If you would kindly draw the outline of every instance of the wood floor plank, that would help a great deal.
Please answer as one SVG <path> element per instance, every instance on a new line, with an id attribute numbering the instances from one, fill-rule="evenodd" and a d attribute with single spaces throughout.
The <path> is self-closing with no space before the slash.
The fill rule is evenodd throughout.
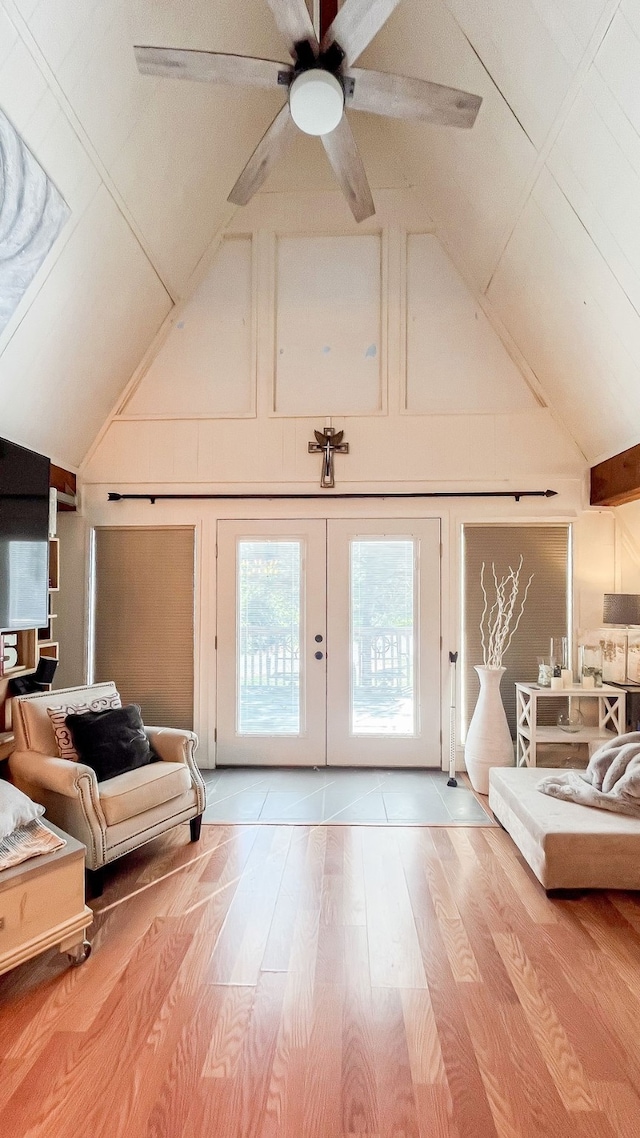
<path id="1" fill-rule="evenodd" d="M 410 844 L 406 840 L 401 847 L 405 872 L 431 1001 L 433 1008 L 449 1091 L 451 1096 L 453 1119 L 461 1138 L 497 1138 L 497 1132 L 460 1001 L 458 990 L 441 935 L 422 860 L 413 855 Z M 439 855 L 444 845 L 434 832 L 434 856 Z M 455 858 L 453 847 L 448 842 L 448 857 Z"/>
<path id="2" fill-rule="evenodd" d="M 549 1073 L 548 1068 L 536 1044 L 535 1038 L 520 1002 L 502 1006 L 501 1015 L 504 1025 L 505 1036 L 509 1046 L 511 1077 L 519 1080 L 522 1092 L 527 1104 L 526 1112 L 530 1133 L 541 1138 L 572 1138 L 574 1116 L 567 1110 Z"/>
<path id="3" fill-rule="evenodd" d="M 69 970 L 54 950 L 0 979 L 0 1133 L 28 1138 L 185 1138 L 469 1138 L 638 1138 L 640 1114 L 640 898 L 623 894 L 593 894 L 574 901 L 549 900 L 535 882 L 505 833 L 481 828 L 294 827 L 208 826 L 202 842 L 192 846 L 185 827 L 135 852 L 112 869 L 96 915 L 93 956 L 81 969 Z"/>
<path id="4" fill-rule="evenodd" d="M 301 1134 L 306 1138 L 324 1138 L 328 1135 L 339 1135 L 343 1133 L 342 1103 L 339 1091 L 342 1077 L 342 1043 L 344 988 L 340 985 L 316 982 L 314 997 L 314 1018 L 306 1056 Z"/>
<path id="5" fill-rule="evenodd" d="M 441 868 L 433 859 L 429 859 L 424 866 L 436 916 L 454 978 L 457 982 L 480 983 L 482 978 L 478 964 L 469 940 L 466 929 L 446 878 Z"/>
<path id="6" fill-rule="evenodd" d="M 127 1115 L 130 1105 L 127 1093 L 131 1072 L 136 1073 L 136 1057 L 139 1053 L 141 1042 L 135 1016 L 131 1015 L 130 987 L 133 983 L 137 992 L 137 1014 L 145 1025 L 145 1037 L 155 1021 L 179 970 L 182 959 L 189 946 L 189 936 L 174 929 L 167 930 L 165 921 L 156 921 L 142 940 L 132 961 L 89 1030 L 74 1036 L 80 1046 L 76 1049 L 51 1045 L 47 1053 L 58 1065 L 52 1065 L 49 1085 L 42 1086 L 36 1105 L 31 1095 L 31 1126 L 48 1124 L 53 1132 L 67 1128 L 70 1133 L 78 1133 L 86 1126 L 93 1135 L 108 1132 L 109 1119 L 104 1115 L 103 1104 L 115 1082 L 119 1086 L 118 1125 Z M 14 1132 L 15 1096 L 0 1115 L 0 1131 Z M 84 1081 L 92 1093 L 80 1096 L 78 1092 Z M 41 1059 L 35 1077 L 41 1079 Z M 70 1093 L 71 1082 L 77 1087 L 75 1094 Z M 72 1052 L 73 1068 L 68 1067 Z M 19 1092 L 29 1083 L 28 1077 Z"/>
<path id="7" fill-rule="evenodd" d="M 248 918 L 241 941 L 236 947 L 229 982 L 235 985 L 247 984 L 253 986 L 257 984 L 261 970 L 281 881 L 291 841 L 291 831 L 282 830 L 275 832 L 272 846 L 263 872 L 257 873 L 251 890 L 248 895 Z"/>
<path id="8" fill-rule="evenodd" d="M 345 928 L 345 990 L 343 1008 L 342 1039 L 341 1095 L 344 1135 L 379 1133 L 378 1098 L 376 1076 L 375 1045 L 367 931 L 359 926 Z"/>
<path id="9" fill-rule="evenodd" d="M 401 994 L 409 1063 L 414 1086 L 447 1086 L 447 1082 L 437 1026 L 430 995 L 427 989 L 402 989 Z"/>
<path id="10" fill-rule="evenodd" d="M 404 1021 L 401 991 L 395 988 L 373 988 L 372 1001 L 374 1023 L 376 1075 L 379 1116 L 379 1131 L 383 1134 L 401 1134 L 406 1138 L 419 1138 L 419 1123 Z"/>
<path id="11" fill-rule="evenodd" d="M 271 918 L 288 846 L 284 850 L 280 844 L 281 832 L 278 828 L 264 827 L 260 831 L 243 868 L 243 872 L 228 908 L 222 929 L 211 958 L 209 976 L 210 982 L 236 984 L 243 982 L 238 975 L 242 971 L 248 973 L 245 983 L 255 983 L 266 944 Z M 257 966 L 255 962 L 255 938 L 261 939 L 261 933 L 264 941 Z M 246 961 L 238 954 L 241 944 L 245 950 Z"/>
<path id="12" fill-rule="evenodd" d="M 533 1071 L 520 1072 L 516 1069 L 509 1080 L 504 1079 L 504 1071 L 510 1067 L 512 1043 L 507 1030 L 509 1005 L 504 1008 L 494 1005 L 481 984 L 460 986 L 460 999 L 496 1129 L 501 1138 L 529 1138 L 532 1129 L 531 1104 L 526 1092 L 525 1081 L 531 1081 Z"/>
<path id="13" fill-rule="evenodd" d="M 394 831 L 387 829 L 366 831 L 363 838 L 364 873 L 371 982 L 373 987 L 425 988 L 426 982 L 410 901 Z"/>
<path id="14" fill-rule="evenodd" d="M 566 1033 L 589 1080 L 616 1081 L 627 1060 L 624 1053 L 606 1021 L 594 1007 L 587 991 L 588 984 L 584 951 L 569 947 L 565 941 L 562 952 L 561 928 L 554 926 L 551 938 L 537 936 L 537 928 L 518 933 L 519 938 L 535 972 Z"/>
<path id="15" fill-rule="evenodd" d="M 453 1106 L 448 1086 L 435 1085 L 420 1085 L 415 1088 L 416 1105 L 420 1138 L 460 1138 L 460 1132 L 453 1117 Z"/>
<path id="16" fill-rule="evenodd" d="M 366 896 L 364 878 L 363 855 L 363 831 L 360 827 L 348 828 L 344 831 L 343 864 L 343 923 L 353 926 L 366 926 Z"/>
<path id="17" fill-rule="evenodd" d="M 594 1094 L 602 1112 L 605 1114 L 614 1133 L 622 1138 L 637 1138 L 640 1115 L 640 1095 L 638 1091 L 638 1086 L 634 1087 L 620 1080 L 612 1082 L 601 1082 L 595 1081 L 593 1085 Z"/>
<path id="18" fill-rule="evenodd" d="M 495 910 L 491 897 L 486 891 L 478 862 L 471 846 L 459 844 L 458 837 L 464 835 L 464 830 L 457 830 L 451 840 L 459 860 L 447 863 L 447 880 L 465 928 L 483 983 L 493 999 L 499 1003 L 517 1002 L 517 996 L 501 958 L 496 951 L 491 930 L 495 927 L 493 917 Z M 496 924 L 503 925 L 500 918 Z"/>
<path id="19" fill-rule="evenodd" d="M 589 1085 L 588 1079 L 555 1009 L 516 936 L 498 933 L 495 938 L 497 947 L 508 970 L 533 1034 L 561 1098 L 568 1110 L 577 1111 L 594 1111 L 596 1107 Z"/>
<path id="20" fill-rule="evenodd" d="M 203 1078 L 218 1078 L 232 1079 L 237 1075 L 239 1062 L 255 999 L 255 987 L 246 985 L 240 986 L 229 985 L 220 990 L 220 1006 L 211 1029 L 211 1039 L 201 1074 Z"/>
<path id="21" fill-rule="evenodd" d="M 310 829 L 297 827 L 289 847 L 289 851 L 282 878 L 262 961 L 262 971 L 286 971 L 288 967 L 294 930 L 302 887 L 306 872 Z"/>
<path id="22" fill-rule="evenodd" d="M 555 923 L 557 918 L 554 908 L 540 889 L 529 868 L 523 861 L 519 852 L 505 831 L 487 828 L 482 830 L 480 837 L 486 843 L 508 879 L 533 922 L 542 924 Z"/>

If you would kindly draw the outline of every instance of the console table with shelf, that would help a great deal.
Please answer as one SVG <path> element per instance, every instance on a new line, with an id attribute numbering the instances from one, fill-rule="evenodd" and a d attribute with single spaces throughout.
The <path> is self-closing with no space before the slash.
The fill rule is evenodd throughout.
<path id="1" fill-rule="evenodd" d="M 516 766 L 536 767 L 537 763 L 537 745 L 547 743 L 573 745 L 579 743 L 600 743 L 625 732 L 625 691 L 606 684 L 599 688 L 587 689 L 579 685 L 555 691 L 533 683 L 516 683 L 517 725 L 517 741 Z M 541 700 L 598 700 L 598 724 L 593 726 L 585 725 L 574 731 L 568 731 L 556 726 L 546 726 L 538 724 L 538 705 Z"/>
<path id="2" fill-rule="evenodd" d="M 631 682 L 621 683 L 611 681 L 612 686 L 618 689 L 623 690 L 626 694 L 626 732 L 632 732 L 640 730 L 640 684 Z"/>

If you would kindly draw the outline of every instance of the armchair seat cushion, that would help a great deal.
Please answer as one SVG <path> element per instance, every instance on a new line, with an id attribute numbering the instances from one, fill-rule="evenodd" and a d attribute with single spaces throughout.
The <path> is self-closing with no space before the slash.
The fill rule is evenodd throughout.
<path id="1" fill-rule="evenodd" d="M 125 820 L 138 815 L 180 796 L 191 788 L 191 775 L 188 767 L 183 763 L 159 761 L 116 776 L 98 784 L 100 803 L 108 826 L 113 826 Z"/>

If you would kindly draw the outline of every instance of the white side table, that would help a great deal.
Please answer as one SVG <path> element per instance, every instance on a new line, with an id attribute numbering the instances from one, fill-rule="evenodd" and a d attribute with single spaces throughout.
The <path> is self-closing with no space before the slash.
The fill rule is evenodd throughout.
<path id="1" fill-rule="evenodd" d="M 517 743 L 516 766 L 536 767 L 537 745 L 541 743 L 556 743 L 569 744 L 601 742 L 625 732 L 625 692 L 618 688 L 607 685 L 592 689 L 586 689 L 579 685 L 557 691 L 531 683 L 516 683 L 517 719 Z M 538 705 L 540 700 L 567 699 L 594 699 L 598 700 L 598 726 L 584 726 L 574 732 L 568 732 L 556 726 L 546 726 L 538 724 Z"/>

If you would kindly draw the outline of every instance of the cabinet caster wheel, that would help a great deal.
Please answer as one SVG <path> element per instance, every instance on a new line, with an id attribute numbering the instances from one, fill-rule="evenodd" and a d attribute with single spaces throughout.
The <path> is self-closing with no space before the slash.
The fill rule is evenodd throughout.
<path id="1" fill-rule="evenodd" d="M 91 954 L 91 945 L 89 941 L 85 940 L 67 953 L 70 964 L 75 967 L 79 966 L 87 960 Z"/>

